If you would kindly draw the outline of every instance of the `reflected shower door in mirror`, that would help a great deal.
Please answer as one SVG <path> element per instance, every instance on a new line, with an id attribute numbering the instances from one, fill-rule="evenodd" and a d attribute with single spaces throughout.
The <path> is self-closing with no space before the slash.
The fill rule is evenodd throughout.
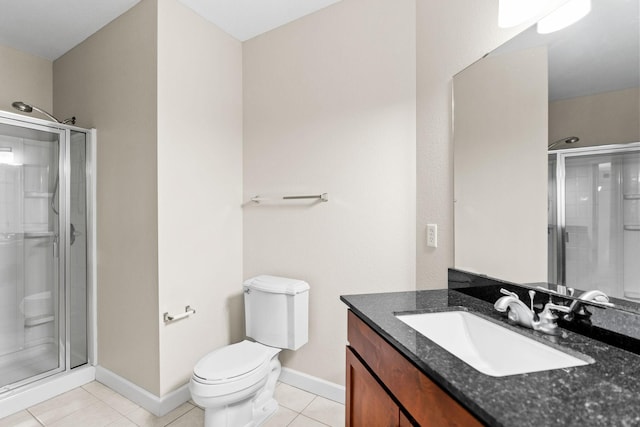
<path id="1" fill-rule="evenodd" d="M 600 289 L 610 296 L 640 301 L 640 143 L 615 146 L 564 150 L 550 154 L 550 174 L 555 175 L 549 193 L 557 195 L 554 200 L 550 199 L 550 206 L 555 206 L 557 221 L 549 223 L 549 248 L 556 246 L 549 254 L 549 282 L 581 289 Z"/>
<path id="2" fill-rule="evenodd" d="M 640 264 L 637 251 L 623 251 L 640 233 L 635 231 L 633 222 L 621 224 L 626 229 L 615 243 L 604 236 L 605 224 L 612 227 L 625 220 L 611 215 L 624 213 L 622 198 L 615 210 L 611 199 L 607 210 L 603 208 L 604 192 L 599 203 L 590 208 L 592 217 L 599 215 L 598 223 L 587 226 L 568 217 L 566 225 L 570 240 L 562 251 L 562 240 L 557 228 L 559 207 L 554 205 L 558 197 L 554 164 L 550 166 L 548 154 L 559 149 L 566 155 L 569 149 L 632 144 L 640 142 L 640 2 L 636 0 L 593 0 L 591 13 L 573 25 L 551 34 L 538 34 L 534 25 L 454 76 L 454 267 L 510 281 L 537 285 L 563 283 L 581 290 L 597 287 L 608 289 L 616 296 L 637 301 L 629 278 L 625 286 L 623 279 L 633 273 L 629 265 Z M 603 182 L 606 168 L 611 167 L 611 173 L 624 173 L 613 161 L 609 167 L 605 162 L 600 166 L 591 165 L 591 178 L 601 168 Z M 584 233 L 590 233 L 589 248 L 577 244 L 580 239 L 588 239 Z M 570 160 L 571 174 L 579 167 Z M 633 212 L 637 204 L 625 202 Z M 574 206 L 566 206 L 567 213 L 573 213 Z M 566 263 L 556 261 L 565 254 Z M 630 259 L 625 270 L 625 256 Z"/>

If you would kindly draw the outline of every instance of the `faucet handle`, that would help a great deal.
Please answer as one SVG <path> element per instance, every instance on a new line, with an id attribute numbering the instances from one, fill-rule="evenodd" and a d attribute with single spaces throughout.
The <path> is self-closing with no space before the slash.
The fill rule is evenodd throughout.
<path id="1" fill-rule="evenodd" d="M 515 293 L 507 290 L 503 288 L 501 288 L 500 291 L 500 293 L 505 294 L 503 295 L 511 296 L 517 299 L 519 299 L 518 295 Z"/>
<path id="2" fill-rule="evenodd" d="M 534 301 L 536 293 L 534 290 L 529 290 L 528 293 L 530 300 L 530 308 L 533 313 L 534 310 Z"/>
<path id="3" fill-rule="evenodd" d="M 536 292 L 533 290 L 529 290 L 528 293 L 530 300 L 530 309 L 533 315 L 533 319 L 536 321 L 540 320 L 539 319 L 539 315 L 535 312 L 534 307 L 534 303 Z"/>
<path id="4" fill-rule="evenodd" d="M 549 303 L 545 304 L 544 311 L 548 311 L 552 310 L 561 312 L 565 313 L 569 313 L 572 311 L 570 307 L 562 305 L 559 305 L 552 302 L 547 302 Z"/>
<path id="5" fill-rule="evenodd" d="M 570 313 L 571 311 L 570 307 L 565 306 L 556 304 L 550 301 L 544 307 L 543 311 L 540 313 L 539 318 L 540 319 L 538 323 L 534 329 L 550 334 L 554 335 L 558 335 L 558 327 L 557 323 L 558 317 L 555 312 L 558 311 L 566 313 Z"/>

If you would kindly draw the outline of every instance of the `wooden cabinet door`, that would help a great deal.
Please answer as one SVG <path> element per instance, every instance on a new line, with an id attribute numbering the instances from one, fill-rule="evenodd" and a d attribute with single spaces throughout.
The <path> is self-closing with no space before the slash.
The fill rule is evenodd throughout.
<path id="1" fill-rule="evenodd" d="M 394 396 L 392 403 L 399 402 L 403 409 L 408 414 L 422 427 L 478 427 L 483 426 L 479 421 L 428 377 L 422 373 L 379 335 L 349 310 L 348 317 L 348 338 L 351 348 L 358 356 L 358 363 L 364 363 L 374 373 L 376 380 L 372 378 L 376 385 Z M 351 375 L 348 368 L 347 373 L 347 384 Z M 367 424 L 353 424 L 353 426 L 364 426 Z M 393 424 L 370 424 L 384 426 Z M 350 390 L 347 385 L 347 398 Z M 377 383 L 384 384 L 384 388 Z"/>
<path id="2" fill-rule="evenodd" d="M 402 427 L 414 427 L 414 424 L 403 414 L 405 413 L 400 412 L 399 417 L 400 415 L 399 426 Z"/>
<path id="3" fill-rule="evenodd" d="M 348 346 L 346 352 L 346 415 L 346 427 L 400 427 L 400 412 L 399 408 L 382 387 L 355 355 Z"/>

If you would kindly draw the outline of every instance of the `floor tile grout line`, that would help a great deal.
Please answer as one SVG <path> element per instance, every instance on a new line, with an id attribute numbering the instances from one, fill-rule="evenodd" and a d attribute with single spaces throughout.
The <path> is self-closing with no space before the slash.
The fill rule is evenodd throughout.
<path id="1" fill-rule="evenodd" d="M 58 422 L 67 418 L 72 415 L 81 410 L 89 407 L 93 405 L 98 402 L 100 401 L 98 399 L 97 402 L 94 402 L 88 405 L 78 408 L 71 412 L 56 420 L 49 424 L 50 425 Z M 38 422 L 43 426 L 45 427 L 48 425 L 42 421 L 36 416 L 34 415 L 29 411 L 29 412 L 36 420 Z"/>
<path id="2" fill-rule="evenodd" d="M 197 406 L 193 406 L 193 407 L 175 419 L 164 425 L 163 427 L 168 427 L 175 423 L 176 422 L 181 418 L 185 416 L 197 408 Z"/>
<path id="3" fill-rule="evenodd" d="M 310 419 L 322 425 L 322 426 L 331 427 L 333 427 L 321 421 L 315 419 L 300 412 L 300 413 L 297 414 L 291 422 L 286 425 L 288 426 L 292 425 L 295 420 L 300 417 L 302 417 Z"/>
<path id="4" fill-rule="evenodd" d="M 299 412 L 301 413 L 306 409 L 315 401 L 318 396 L 316 395 L 315 394 L 312 400 L 311 398 L 311 401 Z"/>
<path id="5" fill-rule="evenodd" d="M 301 410 L 296 410 L 298 409 L 291 408 L 280 402 L 278 402 L 278 405 L 286 408 L 290 410 L 299 414 L 300 414 L 316 399 L 317 395 L 314 395 L 314 396 L 308 404 L 304 406 Z"/>
<path id="6" fill-rule="evenodd" d="M 96 403 L 101 401 L 101 400 L 86 390 L 81 386 L 80 386 L 75 389 L 69 391 L 68 393 L 74 390 L 81 389 L 95 399 L 97 400 L 88 404 L 84 406 L 77 408 L 68 414 L 67 414 L 58 420 L 54 421 L 54 423 L 66 418 L 87 407 L 91 406 Z M 31 409 L 41 404 L 52 400 L 57 398 L 63 394 L 56 396 L 32 406 L 26 409 L 33 418 L 35 418 L 37 422 L 41 424 L 42 426 L 46 427 L 47 424 L 40 420 L 36 415 L 31 412 Z M 65 394 L 67 393 L 62 393 Z"/>
<path id="7" fill-rule="evenodd" d="M 310 415 L 304 414 L 303 412 L 320 396 L 316 395 L 314 397 L 308 405 L 299 412 L 299 414 L 304 416 L 315 421 L 327 426 L 332 427 L 322 421 L 317 419 Z"/>
<path id="8" fill-rule="evenodd" d="M 81 386 L 85 391 L 93 396 L 97 399 L 105 404 L 115 411 L 135 424 L 135 422 L 127 417 L 128 414 L 134 412 L 135 408 L 128 413 L 123 413 L 116 408 L 109 402 L 97 395 L 88 390 L 83 386 Z M 112 392 L 112 395 L 119 396 L 127 400 L 136 406 L 136 408 L 141 407 L 134 402 L 105 386 L 108 390 Z"/>
<path id="9" fill-rule="evenodd" d="M 44 427 L 45 426 L 44 423 L 39 420 L 35 415 L 30 412 L 28 408 L 26 410 L 27 412 L 39 425 Z"/>
<path id="10" fill-rule="evenodd" d="M 36 415 L 31 412 L 31 408 L 27 408 L 26 410 L 32 417 L 34 419 L 42 426 L 44 427 L 45 425 L 45 423 L 39 419 Z M 64 418 L 67 416 L 63 417 Z"/>
<path id="11" fill-rule="evenodd" d="M 115 391 L 105 386 L 106 390 L 112 392 L 106 395 L 100 392 L 96 394 L 96 390 L 91 391 L 83 386 L 78 387 L 94 399 L 95 401 L 85 407 L 79 408 L 64 416 L 59 421 L 71 416 L 79 411 L 98 404 L 104 405 L 116 412 L 119 416 L 137 426 L 140 426 L 137 421 L 130 417 L 135 411 L 131 411 L 127 413 L 121 412 L 117 409 L 107 400 L 112 396 L 121 396 Z M 303 413 L 321 396 L 309 393 L 313 398 L 300 410 L 296 410 L 288 407 L 279 402 L 279 405 L 293 412 L 296 416 L 286 425 L 288 426 L 301 416 L 304 418 L 314 421 L 323 426 L 332 427 L 332 425 L 328 424 L 324 421 L 315 418 L 314 416 Z M 158 427 L 168 427 L 175 424 L 179 420 L 188 414 L 193 412 L 198 406 L 189 401 L 191 408 L 174 419 L 162 424 L 163 425 Z M 36 422 L 40 426 L 46 427 L 47 425 L 42 421 L 31 411 L 35 406 L 26 409 L 26 411 Z M 137 409 L 143 408 L 137 405 Z M 130 400 L 123 396 L 123 399 Z M 280 386 L 285 383 L 279 383 Z"/>

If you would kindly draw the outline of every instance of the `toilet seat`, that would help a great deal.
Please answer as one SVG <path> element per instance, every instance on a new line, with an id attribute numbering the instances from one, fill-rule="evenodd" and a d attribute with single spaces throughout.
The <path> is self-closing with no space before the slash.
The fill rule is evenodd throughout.
<path id="1" fill-rule="evenodd" d="M 269 372 L 271 359 L 279 353 L 280 349 L 268 347 L 261 344 L 245 340 L 216 350 L 203 357 L 197 364 L 194 369 L 192 380 L 202 385 L 208 396 L 230 394 L 248 388 L 265 381 Z"/>

